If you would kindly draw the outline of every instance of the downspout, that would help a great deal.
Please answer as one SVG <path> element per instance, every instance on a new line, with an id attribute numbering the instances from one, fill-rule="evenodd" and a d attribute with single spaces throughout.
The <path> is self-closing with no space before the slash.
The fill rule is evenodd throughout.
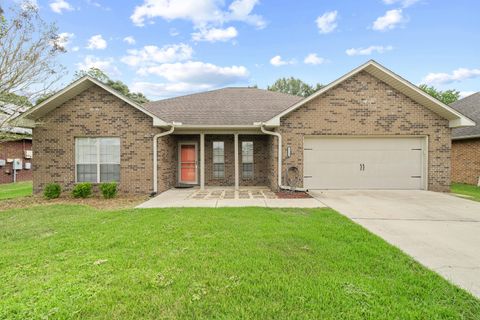
<path id="1" fill-rule="evenodd" d="M 264 128 L 264 124 L 262 123 L 261 122 L 260 128 L 262 132 L 262 133 L 273 136 L 276 136 L 278 140 L 278 165 L 277 163 L 278 169 L 278 187 L 281 189 L 287 190 L 291 190 L 292 188 L 291 187 L 282 185 L 282 137 L 280 133 L 273 131 L 269 131 Z M 307 191 L 307 189 L 303 188 L 295 188 L 295 190 L 302 191 Z"/>
<path id="2" fill-rule="evenodd" d="M 162 132 L 155 135 L 154 134 L 153 141 L 153 191 L 152 195 L 153 195 L 157 194 L 158 190 L 157 182 L 158 180 L 158 169 L 157 165 L 158 161 L 158 138 L 168 135 L 169 135 L 174 132 L 174 124 L 172 124 L 170 129 L 167 131 Z"/>

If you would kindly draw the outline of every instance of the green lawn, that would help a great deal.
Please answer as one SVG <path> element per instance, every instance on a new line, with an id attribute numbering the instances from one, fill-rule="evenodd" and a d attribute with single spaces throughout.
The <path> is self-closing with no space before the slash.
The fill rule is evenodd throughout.
<path id="1" fill-rule="evenodd" d="M 423 267 L 395 248 L 330 209 L 276 209 L 254 208 L 208 209 L 203 208 L 102 211 L 82 206 L 56 205 L 0 212 L 0 319 L 74 318 L 119 319 L 202 318 L 287 319 L 479 319 L 480 302 L 464 291 L 450 284 L 439 276 Z"/>
<path id="2" fill-rule="evenodd" d="M 10 199 L 32 195 L 32 184 L 31 180 L 26 182 L 21 182 L 5 184 L 0 184 L 0 200 Z"/>
<path id="3" fill-rule="evenodd" d="M 473 185 L 463 184 L 455 183 L 457 184 L 452 184 L 451 188 L 451 192 L 459 194 L 468 196 L 469 198 L 473 200 L 480 201 L 480 187 L 475 186 Z"/>

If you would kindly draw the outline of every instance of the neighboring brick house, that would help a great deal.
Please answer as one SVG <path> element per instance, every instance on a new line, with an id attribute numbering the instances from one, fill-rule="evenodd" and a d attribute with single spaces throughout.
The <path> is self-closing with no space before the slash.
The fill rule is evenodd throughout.
<path id="1" fill-rule="evenodd" d="M 448 191 L 450 183 L 451 128 L 475 125 L 472 121 L 455 110 L 426 94 L 415 86 L 374 61 L 369 61 L 306 98 L 252 88 L 228 88 L 157 101 L 139 105 L 98 81 L 89 77 L 81 78 L 26 113 L 18 121 L 23 126 L 33 128 L 34 174 L 34 192 L 40 192 L 48 182 L 58 182 L 67 190 L 78 182 L 118 181 L 120 190 L 126 193 L 151 193 L 161 192 L 178 185 L 221 186 L 269 186 L 273 189 L 294 187 L 313 189 L 426 189 L 436 191 Z"/>
<path id="2" fill-rule="evenodd" d="M 10 117 L 14 117 L 26 110 L 25 108 L 16 106 L 12 104 L 0 103 L 0 123 L 2 123 L 1 133 L 2 137 L 2 142 L 0 142 L 0 184 L 23 181 L 32 181 L 32 146 L 31 129 L 27 129 L 19 127 L 11 126 L 5 123 Z"/>
<path id="3" fill-rule="evenodd" d="M 19 139 L 1 142 L 0 143 L 0 184 L 15 182 L 26 181 L 32 181 L 32 139 L 29 137 L 20 137 Z M 14 164 L 16 169 L 14 171 Z"/>
<path id="4" fill-rule="evenodd" d="M 452 136 L 452 181 L 462 183 L 472 184 L 480 186 L 480 92 L 478 92 L 451 104 L 451 107 L 462 113 L 477 123 L 477 125 L 472 127 L 459 128 L 453 129 Z"/>

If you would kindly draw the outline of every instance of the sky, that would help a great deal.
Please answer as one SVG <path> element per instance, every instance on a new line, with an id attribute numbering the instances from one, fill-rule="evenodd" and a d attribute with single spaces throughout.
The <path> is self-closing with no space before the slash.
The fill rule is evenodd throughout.
<path id="1" fill-rule="evenodd" d="M 464 96 L 480 90 L 480 0 L 343 0 L 135 0 L 125 1 L 103 0 L 31 0 L 35 2 L 43 19 L 58 24 L 60 40 L 67 50 L 59 59 L 69 72 L 58 86 L 70 83 L 76 70 L 97 67 L 105 71 L 111 78 L 123 81 L 134 91 L 142 92 L 151 99 L 155 100 L 229 86 L 257 86 L 264 89 L 280 77 L 297 77 L 310 84 L 328 84 L 371 58 L 415 84 L 425 83 L 440 89 L 458 89 Z M 19 5 L 20 0 L 6 0 L 6 7 Z"/>

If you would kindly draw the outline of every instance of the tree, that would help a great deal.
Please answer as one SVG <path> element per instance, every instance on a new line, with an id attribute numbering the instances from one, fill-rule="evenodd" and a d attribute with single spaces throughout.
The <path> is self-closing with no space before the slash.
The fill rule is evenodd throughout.
<path id="1" fill-rule="evenodd" d="M 0 140 L 4 140 L 6 130 L 11 126 L 8 122 L 33 105 L 30 103 L 49 90 L 64 74 L 64 68 L 57 61 L 57 57 L 66 51 L 61 45 L 55 24 L 48 24 L 42 20 L 38 12 L 38 7 L 32 2 L 26 1 L 9 9 L 8 14 L 0 9 L 0 110 L 4 113 L 0 120 Z M 8 113 L 5 112 L 8 108 Z"/>
<path id="2" fill-rule="evenodd" d="M 113 80 L 99 68 L 91 67 L 90 69 L 86 70 L 77 71 L 75 74 L 75 78 L 80 78 L 84 76 L 88 75 L 104 83 L 113 89 L 117 91 L 136 102 L 142 104 L 149 101 L 147 97 L 143 93 L 135 92 L 131 92 L 126 84 L 118 80 Z"/>
<path id="3" fill-rule="evenodd" d="M 460 98 L 460 92 L 454 89 L 447 90 L 443 91 L 437 89 L 432 86 L 428 86 L 425 84 L 420 84 L 419 88 L 433 97 L 441 101 L 447 105 L 448 105 L 456 101 Z"/>
<path id="4" fill-rule="evenodd" d="M 289 94 L 296 95 L 303 97 L 309 96 L 323 87 L 324 86 L 318 83 L 314 87 L 306 83 L 301 80 L 296 78 L 291 77 L 289 78 L 281 78 L 275 81 L 275 82 L 272 86 L 268 86 L 266 90 L 281 92 Z"/>

